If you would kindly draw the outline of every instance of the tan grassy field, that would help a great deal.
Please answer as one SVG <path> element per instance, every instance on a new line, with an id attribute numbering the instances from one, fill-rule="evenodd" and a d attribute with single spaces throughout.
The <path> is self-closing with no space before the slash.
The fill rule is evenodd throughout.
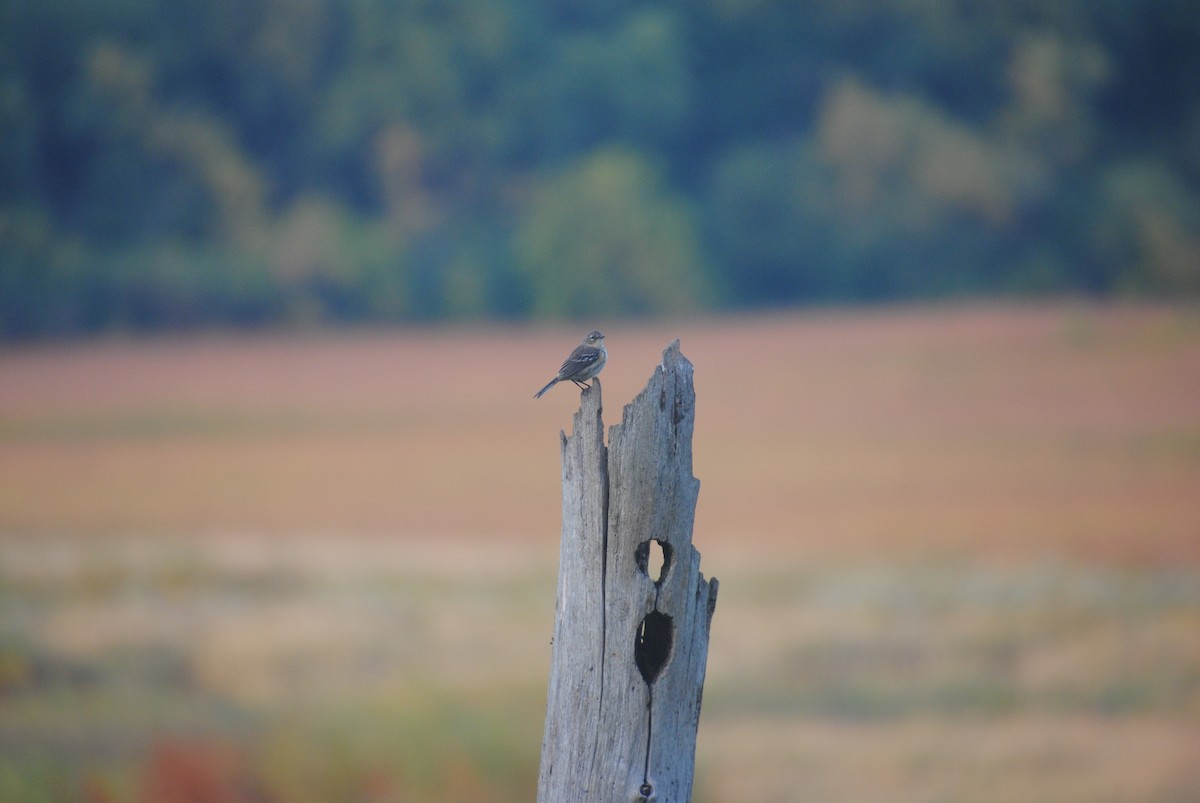
<path id="1" fill-rule="evenodd" d="M 246 790 L 268 800 L 528 800 L 536 776 L 559 524 L 558 436 L 578 402 L 570 385 L 531 399 L 592 322 L 570 329 L 407 330 L 240 337 L 221 335 L 29 347 L 0 352 L 0 800 L 168 800 L 184 786 Z M 699 801 L 1200 800 L 1200 405 L 1200 311 L 1181 307 L 1057 305 L 832 311 L 651 325 L 603 322 L 611 357 L 602 377 L 609 425 L 642 386 L 667 342 L 677 336 L 697 371 L 696 474 L 702 481 L 696 533 L 705 571 L 722 579 L 699 742 Z"/>

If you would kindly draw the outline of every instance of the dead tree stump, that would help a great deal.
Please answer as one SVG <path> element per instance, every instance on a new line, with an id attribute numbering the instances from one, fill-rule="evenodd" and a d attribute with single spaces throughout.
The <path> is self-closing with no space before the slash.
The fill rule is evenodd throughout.
<path id="1" fill-rule="evenodd" d="M 583 392 L 572 436 L 561 435 L 563 486 L 562 530 L 553 648 L 538 792 L 539 803 L 654 801 L 674 803 L 690 799 L 711 619 L 717 600 L 718 580 L 706 581 L 699 569 L 700 557 L 691 540 L 699 482 L 691 473 L 695 404 L 692 365 L 673 342 L 645 388 L 624 410 L 622 423 L 611 427 L 607 449 L 604 443 L 600 383 Z"/>

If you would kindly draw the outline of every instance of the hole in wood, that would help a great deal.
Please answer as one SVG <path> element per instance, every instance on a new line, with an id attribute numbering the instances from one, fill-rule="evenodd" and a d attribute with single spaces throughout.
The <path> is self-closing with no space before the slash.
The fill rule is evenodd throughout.
<path id="1" fill-rule="evenodd" d="M 673 550 L 670 544 L 656 539 L 651 539 L 638 545 L 635 552 L 635 560 L 639 569 L 649 577 L 657 586 L 661 586 L 669 570 L 673 555 Z"/>
<path id="2" fill-rule="evenodd" d="M 671 617 L 658 611 L 652 611 L 640 623 L 635 643 L 635 661 L 642 676 L 647 684 L 653 684 L 669 659 L 673 638 L 673 622 Z"/>

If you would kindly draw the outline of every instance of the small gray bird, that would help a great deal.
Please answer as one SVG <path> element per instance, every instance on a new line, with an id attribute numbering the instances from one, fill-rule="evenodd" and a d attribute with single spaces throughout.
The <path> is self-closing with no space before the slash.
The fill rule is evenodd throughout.
<path id="1" fill-rule="evenodd" d="M 582 343 L 574 349 L 562 365 L 556 377 L 535 394 L 535 398 L 539 398 L 560 381 L 571 381 L 581 388 L 591 387 L 582 383 L 596 377 L 604 367 L 607 357 L 607 351 L 604 344 L 604 336 L 599 330 L 593 330 L 587 335 Z"/>

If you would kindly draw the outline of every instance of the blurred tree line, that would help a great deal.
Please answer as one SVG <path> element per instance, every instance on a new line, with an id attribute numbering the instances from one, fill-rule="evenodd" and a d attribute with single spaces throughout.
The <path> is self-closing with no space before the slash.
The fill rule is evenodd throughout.
<path id="1" fill-rule="evenodd" d="M 770 304 L 996 293 L 1196 294 L 1200 289 L 1200 5 L 1190 0 L 1095 0 L 1088 2 L 916 0 L 669 0 L 665 2 L 508 0 L 0 0 L 0 335 L 11 338 L 130 328 L 289 322 L 625 314 Z"/>

